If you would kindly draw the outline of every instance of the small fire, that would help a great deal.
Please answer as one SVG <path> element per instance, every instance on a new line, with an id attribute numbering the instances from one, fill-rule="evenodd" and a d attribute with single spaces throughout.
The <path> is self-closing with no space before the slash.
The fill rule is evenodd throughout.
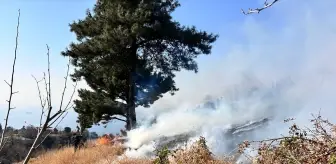
<path id="1" fill-rule="evenodd" d="M 112 142 L 113 138 L 111 136 L 104 134 L 106 135 L 101 136 L 103 137 L 98 138 L 96 142 L 97 142 L 98 145 L 107 145 L 112 144 Z"/>
<path id="2" fill-rule="evenodd" d="M 112 145 L 123 144 L 125 142 L 125 138 L 124 138 L 121 136 L 115 136 L 111 134 L 108 135 L 106 134 L 96 140 L 97 145 Z"/>

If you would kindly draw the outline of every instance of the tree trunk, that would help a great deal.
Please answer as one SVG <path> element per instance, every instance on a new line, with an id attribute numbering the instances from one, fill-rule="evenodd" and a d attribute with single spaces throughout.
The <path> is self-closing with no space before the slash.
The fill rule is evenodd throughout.
<path id="1" fill-rule="evenodd" d="M 129 86 L 128 97 L 127 105 L 128 105 L 127 115 L 126 122 L 126 126 L 127 130 L 131 130 L 135 128 L 137 123 L 136 116 L 135 108 L 136 108 L 135 104 L 136 88 L 134 76 L 136 73 L 137 55 L 137 48 L 135 43 L 132 44 L 132 49 L 131 53 L 132 57 L 132 60 L 130 60 L 131 69 L 129 73 L 128 86 Z"/>
<path id="2" fill-rule="evenodd" d="M 133 80 L 133 74 L 130 74 L 129 81 L 130 82 L 129 85 L 128 102 L 127 101 L 128 108 L 127 110 L 126 125 L 127 130 L 131 130 L 135 128 L 136 126 L 136 120 L 135 103 L 135 86 Z"/>

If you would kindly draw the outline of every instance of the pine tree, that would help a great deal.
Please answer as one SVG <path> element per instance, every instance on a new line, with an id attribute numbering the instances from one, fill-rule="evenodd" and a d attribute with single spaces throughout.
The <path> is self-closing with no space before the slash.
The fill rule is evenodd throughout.
<path id="1" fill-rule="evenodd" d="M 218 36 L 207 32 L 198 30 L 194 27 L 188 27 L 180 25 L 180 23 L 173 20 L 171 14 L 180 5 L 177 0 L 97 0 L 92 12 L 88 10 L 85 19 L 74 21 L 70 26 L 72 32 L 76 34 L 78 42 L 72 43 L 61 55 L 72 57 L 72 63 L 76 68 L 72 77 L 77 80 L 84 79 L 92 90 L 80 89 L 79 94 L 80 100 L 75 100 L 75 110 L 79 115 L 79 121 L 82 127 L 89 127 L 102 121 L 105 123 L 113 119 L 118 119 L 126 122 L 128 131 L 136 126 L 136 117 L 135 108 L 138 106 L 148 107 L 161 97 L 165 93 L 169 92 L 173 95 L 178 89 L 174 82 L 175 72 L 183 69 L 196 72 L 199 71 L 195 59 L 202 54 L 211 54 L 212 42 L 215 42 Z M 127 118 L 123 119 L 119 116 Z"/>

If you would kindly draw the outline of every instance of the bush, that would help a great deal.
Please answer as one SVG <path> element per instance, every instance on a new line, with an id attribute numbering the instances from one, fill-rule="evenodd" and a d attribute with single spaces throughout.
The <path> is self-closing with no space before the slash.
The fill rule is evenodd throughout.
<path id="1" fill-rule="evenodd" d="M 327 163 L 336 163 L 336 126 L 327 120 L 322 119 L 320 115 L 319 115 L 310 121 L 313 123 L 313 129 L 305 128 L 305 130 L 294 124 L 290 127 L 289 136 L 283 137 L 260 141 L 248 142 L 244 142 L 241 146 L 241 150 L 245 148 L 250 146 L 251 143 L 259 143 L 258 154 L 254 162 L 260 164 L 267 164 L 271 163 L 275 164 L 292 163 L 304 163 L 308 164 Z"/>

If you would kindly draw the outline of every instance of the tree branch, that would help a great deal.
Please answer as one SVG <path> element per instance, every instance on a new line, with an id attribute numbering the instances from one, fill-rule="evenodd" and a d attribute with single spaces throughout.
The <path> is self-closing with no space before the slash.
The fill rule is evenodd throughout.
<path id="1" fill-rule="evenodd" d="M 63 113 L 67 111 L 69 109 L 73 107 L 73 106 L 72 104 L 69 108 L 70 103 L 71 103 L 73 98 L 76 91 L 77 85 L 78 83 L 76 82 L 74 86 L 73 84 L 74 88 L 73 91 L 71 95 L 70 99 L 64 109 L 62 109 L 62 104 L 65 90 L 66 86 L 66 82 L 64 88 L 62 95 L 61 103 L 60 108 L 58 112 L 59 112 L 61 113 L 57 113 L 51 117 L 49 122 L 52 121 L 48 126 L 49 127 L 50 127 L 61 117 Z M 69 71 L 70 59 L 69 60 L 67 74 L 66 78 L 65 76 L 66 81 L 69 75 Z M 55 119 L 53 118 L 58 117 Z"/>
<path id="2" fill-rule="evenodd" d="M 70 106 L 71 107 L 69 108 L 67 108 L 63 110 L 59 113 L 54 114 L 50 119 L 49 123 L 51 121 L 52 121 L 48 126 L 48 128 L 51 128 L 54 123 L 66 112 L 69 111 L 67 110 L 71 108 L 72 107 L 73 107 L 73 106 L 74 105 Z M 58 118 L 55 118 L 56 117 Z"/>
<path id="3" fill-rule="evenodd" d="M 47 45 L 48 67 L 48 73 L 47 71 L 48 77 L 48 83 L 47 81 L 45 72 L 43 79 L 45 87 L 46 94 L 47 110 L 46 108 L 47 112 L 46 118 L 42 126 L 42 123 L 41 125 L 43 114 L 45 113 L 44 108 L 45 110 L 45 105 L 43 102 L 38 83 L 41 81 L 37 81 L 35 77 L 33 76 L 37 84 L 38 91 L 39 93 L 39 97 L 42 109 L 40 123 L 39 131 L 36 138 L 35 138 L 34 142 L 29 151 L 23 163 L 23 164 L 27 164 L 30 159 L 32 152 L 38 148 L 45 140 L 51 133 L 52 132 L 50 132 L 44 136 L 44 131 L 45 133 L 46 129 L 51 127 L 55 122 L 59 120 L 60 121 L 56 124 L 55 128 L 60 124 L 68 113 L 67 110 L 70 109 L 72 106 L 69 107 L 69 105 L 72 101 L 74 94 L 76 90 L 77 82 L 74 86 L 74 89 L 67 105 L 64 109 L 62 109 L 64 98 L 65 93 L 67 86 L 68 76 L 69 78 L 70 62 L 71 61 L 69 58 L 69 62 L 67 66 L 67 72 L 65 78 L 64 86 L 61 98 L 60 106 L 56 113 L 52 114 L 51 115 L 52 111 L 51 90 L 51 82 L 50 63 L 50 59 L 49 46 Z M 42 142 L 38 143 L 39 142 L 42 137 Z"/>
<path id="4" fill-rule="evenodd" d="M 62 93 L 60 105 L 59 109 L 61 112 L 62 108 L 63 102 L 65 92 L 67 87 L 67 83 L 69 74 L 70 64 L 71 60 L 69 56 L 69 60 L 67 65 L 67 69 L 66 76 L 63 78 L 65 78 L 63 92 Z"/>
<path id="5" fill-rule="evenodd" d="M 242 9 L 241 8 L 241 12 L 245 15 L 256 13 L 258 13 L 258 14 L 263 10 L 267 8 L 269 8 L 277 2 L 281 0 L 274 0 L 270 3 L 267 2 L 267 0 L 265 0 L 264 5 L 262 8 L 258 8 L 254 9 L 249 8 L 247 12 L 246 12 Z"/>
<path id="6" fill-rule="evenodd" d="M 48 97 L 47 95 L 48 99 L 48 108 L 47 121 L 50 117 L 51 111 L 52 111 L 51 96 L 51 80 L 50 65 L 50 50 L 48 45 L 46 45 L 47 49 L 48 65 L 47 63 L 48 67 L 48 87 L 47 91 Z"/>
<path id="7" fill-rule="evenodd" d="M 111 117 L 111 120 L 114 119 L 121 121 L 127 122 L 126 121 L 126 120 L 118 118 L 119 117 Z"/>
<path id="8" fill-rule="evenodd" d="M 35 145 L 35 149 L 37 149 L 45 140 L 51 133 L 50 131 L 42 140 L 36 147 Z M 54 128 L 57 128 L 60 123 L 61 123 L 68 113 L 67 111 L 65 114 L 61 119 L 55 126 Z"/>
<path id="9" fill-rule="evenodd" d="M 32 76 L 36 82 L 37 87 L 38 91 L 39 98 L 41 107 L 41 112 L 40 119 L 39 130 L 40 132 L 40 128 L 42 125 L 42 121 L 44 113 L 45 105 L 46 101 L 43 101 L 40 88 L 39 85 L 39 84 L 43 79 L 39 81 L 38 81 L 36 77 L 32 75 Z"/>
<path id="10" fill-rule="evenodd" d="M 14 81 L 15 67 L 17 55 L 18 41 L 19 34 L 20 20 L 20 8 L 18 11 L 17 27 L 16 30 L 16 41 L 14 53 L 14 56 L 12 68 L 11 78 L 10 85 L 9 83 L 5 81 L 8 85 L 10 88 L 10 93 L 8 101 L 7 99 L 8 104 L 7 115 L 6 113 L 5 124 L 1 135 L 0 146 L 0 152 L 4 146 L 5 142 L 4 144 L 5 133 L 7 128 L 8 122 L 9 114 L 12 109 L 14 109 L 11 105 L 12 100 L 12 96 L 18 92 L 13 92 L 13 85 Z"/>

